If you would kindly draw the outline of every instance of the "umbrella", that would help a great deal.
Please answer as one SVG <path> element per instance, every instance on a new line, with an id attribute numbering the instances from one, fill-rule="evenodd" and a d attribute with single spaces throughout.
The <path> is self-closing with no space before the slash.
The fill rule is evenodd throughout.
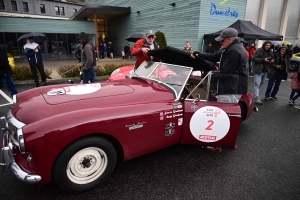
<path id="1" fill-rule="evenodd" d="M 140 39 L 144 37 L 146 35 L 139 33 L 133 33 L 133 34 L 127 37 L 126 38 L 127 41 L 130 42 L 135 42 Z"/>
<path id="2" fill-rule="evenodd" d="M 37 32 L 29 32 L 31 33 L 24 34 L 20 37 L 19 37 L 17 41 L 18 41 L 24 38 L 33 37 L 46 37 L 43 33 Z"/>
<path id="3" fill-rule="evenodd" d="M 163 60 L 163 62 L 172 64 L 176 65 L 180 65 L 184 66 L 193 67 L 194 70 L 207 71 L 215 70 L 216 69 L 214 65 L 214 64 L 201 58 L 197 59 L 192 59 L 191 54 L 186 51 L 182 50 L 170 46 L 166 46 L 168 47 L 165 47 L 149 51 L 149 55 L 156 57 L 154 58 L 159 58 Z"/>

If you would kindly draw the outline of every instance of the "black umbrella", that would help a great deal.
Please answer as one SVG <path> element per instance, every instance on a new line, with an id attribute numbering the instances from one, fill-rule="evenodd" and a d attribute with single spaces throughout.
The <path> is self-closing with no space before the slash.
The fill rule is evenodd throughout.
<path id="1" fill-rule="evenodd" d="M 168 47 L 165 47 L 149 51 L 149 55 L 162 59 L 164 63 L 169 63 L 171 64 L 184 66 L 193 67 L 194 70 L 207 71 L 205 72 L 211 71 L 216 69 L 214 64 L 201 58 L 197 59 L 192 58 L 190 53 L 186 52 L 188 51 L 181 50 L 170 46 L 166 46 Z"/>
<path id="2" fill-rule="evenodd" d="M 24 34 L 20 37 L 19 37 L 17 41 L 18 41 L 24 38 L 33 37 L 46 37 L 43 33 L 37 32 L 29 32 L 31 33 Z"/>
<path id="3" fill-rule="evenodd" d="M 140 39 L 144 37 L 146 35 L 139 33 L 133 33 L 133 34 L 127 37 L 126 38 L 127 41 L 130 42 L 135 42 Z"/>

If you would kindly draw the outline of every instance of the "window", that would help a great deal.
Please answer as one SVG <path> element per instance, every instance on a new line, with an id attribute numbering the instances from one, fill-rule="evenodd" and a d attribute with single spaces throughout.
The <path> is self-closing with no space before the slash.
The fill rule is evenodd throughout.
<path id="1" fill-rule="evenodd" d="M 55 11 L 56 15 L 60 15 L 59 7 L 57 6 L 55 6 Z"/>
<path id="2" fill-rule="evenodd" d="M 25 12 L 29 12 L 28 3 L 27 2 L 23 2 L 23 11 Z"/>
<path id="3" fill-rule="evenodd" d="M 77 9 L 73 8 L 73 12 L 77 12 Z"/>
<path id="4" fill-rule="evenodd" d="M 0 10 L 5 10 L 5 6 L 3 0 L 0 0 Z"/>
<path id="5" fill-rule="evenodd" d="M 45 5 L 44 4 L 40 4 L 40 9 L 41 13 L 45 14 L 46 13 L 45 9 Z"/>
<path id="6" fill-rule="evenodd" d="M 18 9 L 17 10 L 17 5 L 16 1 L 11 1 L 12 12 L 13 11 L 17 11 Z"/>
<path id="7" fill-rule="evenodd" d="M 65 7 L 60 7 L 60 13 L 63 17 L 65 15 L 64 8 Z"/>

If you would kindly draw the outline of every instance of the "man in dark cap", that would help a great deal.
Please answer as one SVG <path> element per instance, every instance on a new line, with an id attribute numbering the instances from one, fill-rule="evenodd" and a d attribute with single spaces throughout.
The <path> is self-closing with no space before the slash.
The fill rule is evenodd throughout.
<path id="1" fill-rule="evenodd" d="M 222 74 L 233 74 L 238 76 L 238 84 L 237 95 L 227 95 L 233 102 L 237 103 L 242 94 L 247 94 L 248 90 L 248 72 L 247 67 L 248 58 L 244 47 L 237 38 L 238 34 L 237 30 L 233 28 L 225 28 L 221 33 L 215 40 L 221 43 L 221 49 L 214 54 L 209 54 L 197 52 L 194 52 L 191 56 L 196 59 L 199 57 L 204 59 L 215 63 L 220 61 L 219 69 Z"/>
<path id="2" fill-rule="evenodd" d="M 159 45 L 154 41 L 155 37 L 154 31 L 152 30 L 148 30 L 146 33 L 146 37 L 144 38 L 139 39 L 135 44 L 131 52 L 132 56 L 136 56 L 137 61 L 136 61 L 135 65 L 135 69 L 137 69 L 143 61 L 150 61 L 154 59 L 153 57 L 149 56 L 148 55 L 148 51 L 151 50 L 159 48 Z"/>
<path id="3" fill-rule="evenodd" d="M 88 36 L 83 32 L 81 32 L 78 37 L 78 39 L 82 46 L 81 61 L 81 62 L 77 65 L 82 67 L 83 83 L 88 83 L 89 81 L 92 83 L 93 83 L 97 80 L 95 80 L 96 74 L 96 57 L 94 52 L 94 48 L 92 44 L 88 39 Z"/>

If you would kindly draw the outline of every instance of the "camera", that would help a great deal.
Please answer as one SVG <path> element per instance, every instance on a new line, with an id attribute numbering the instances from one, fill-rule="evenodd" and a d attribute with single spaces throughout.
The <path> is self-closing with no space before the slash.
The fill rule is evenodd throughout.
<path id="1" fill-rule="evenodd" d="M 268 58 L 267 56 L 267 61 L 271 61 L 272 59 L 272 57 L 270 55 Z"/>

